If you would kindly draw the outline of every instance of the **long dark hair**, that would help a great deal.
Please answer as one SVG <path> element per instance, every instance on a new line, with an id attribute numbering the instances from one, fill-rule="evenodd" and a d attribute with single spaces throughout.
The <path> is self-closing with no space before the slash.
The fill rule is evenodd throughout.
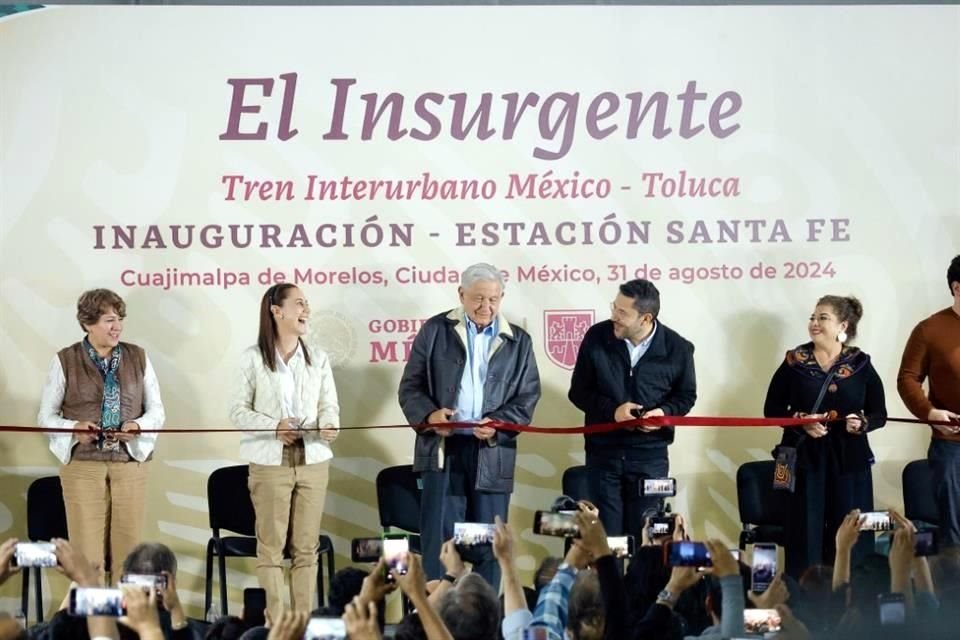
<path id="1" fill-rule="evenodd" d="M 260 314 L 258 346 L 265 364 L 272 371 L 276 371 L 276 351 L 277 329 L 270 307 L 274 305 L 280 306 L 289 294 L 289 290 L 296 287 L 292 282 L 272 285 L 263 295 L 260 306 Z M 298 338 L 299 343 L 308 366 L 312 365 L 308 349 L 303 340 Z"/>

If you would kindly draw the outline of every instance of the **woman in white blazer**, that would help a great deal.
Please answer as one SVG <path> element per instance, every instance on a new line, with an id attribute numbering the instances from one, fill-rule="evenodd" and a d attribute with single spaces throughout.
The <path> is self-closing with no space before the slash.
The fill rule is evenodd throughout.
<path id="1" fill-rule="evenodd" d="M 339 409 L 335 385 L 329 360 L 325 353 L 316 349 L 309 350 L 301 337 L 306 334 L 310 308 L 301 290 L 293 284 L 286 283 L 270 286 L 261 300 L 258 344 L 243 351 L 239 383 L 231 411 L 231 420 L 236 427 L 259 430 L 241 435 L 240 455 L 249 462 L 249 488 L 256 515 L 257 558 L 256 563 L 258 579 L 267 596 L 267 609 L 273 620 L 278 620 L 284 608 L 283 552 L 288 540 L 291 559 L 292 610 L 310 612 L 313 608 L 317 571 L 317 552 L 332 453 L 330 445 L 337 437 L 339 428 Z"/>

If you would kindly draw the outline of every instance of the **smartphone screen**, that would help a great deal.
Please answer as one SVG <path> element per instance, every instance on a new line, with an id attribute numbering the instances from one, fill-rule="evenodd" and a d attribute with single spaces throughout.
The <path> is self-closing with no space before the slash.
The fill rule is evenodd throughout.
<path id="1" fill-rule="evenodd" d="M 936 529 L 920 530 L 915 535 L 915 556 L 919 557 L 932 556 L 939 554 L 939 543 Z"/>
<path id="2" fill-rule="evenodd" d="M 641 495 L 648 497 L 671 497 L 676 495 L 676 480 L 673 478 L 644 478 L 641 484 Z"/>
<path id="3" fill-rule="evenodd" d="M 454 523 L 453 536 L 453 541 L 456 547 L 470 547 L 480 545 L 489 545 L 493 543 L 494 532 L 496 528 L 494 524 L 482 523 L 458 522 Z"/>
<path id="4" fill-rule="evenodd" d="M 866 512 L 861 514 L 863 521 L 860 527 L 860 531 L 889 531 L 893 529 L 893 522 L 889 512 Z"/>
<path id="5" fill-rule="evenodd" d="M 753 548 L 751 579 L 751 590 L 756 593 L 761 593 L 766 591 L 776 574 L 777 570 L 777 549 L 775 544 L 755 544 Z"/>
<path id="6" fill-rule="evenodd" d="M 119 583 L 121 587 L 128 586 L 139 586 L 146 590 L 153 589 L 158 592 L 162 592 L 166 587 L 167 579 L 165 575 L 159 574 L 123 574 Z"/>
<path id="7" fill-rule="evenodd" d="M 656 537 L 669 536 L 674 533 L 675 523 L 675 516 L 654 516 L 650 518 L 649 533 L 650 537 Z"/>
<path id="8" fill-rule="evenodd" d="M 744 609 L 744 630 L 746 634 L 753 635 L 762 635 L 770 633 L 775 633 L 781 631 L 781 619 L 779 613 L 774 609 Z"/>
<path id="9" fill-rule="evenodd" d="M 615 558 L 631 558 L 635 553 L 635 537 L 628 535 L 626 536 L 607 537 L 607 542 Z"/>
<path id="10" fill-rule="evenodd" d="M 346 629 L 344 621 L 340 618 L 330 617 L 311 617 L 308 623 L 303 638 L 305 640 L 346 640 Z"/>
<path id="11" fill-rule="evenodd" d="M 376 563 L 383 555 L 383 547 L 382 538 L 356 538 L 351 541 L 351 558 L 353 562 L 363 562 Z"/>
<path id="12" fill-rule="evenodd" d="M 25 542 L 16 544 L 13 559 L 13 565 L 21 567 L 54 567 L 58 565 L 54 544 L 47 542 Z"/>
<path id="13" fill-rule="evenodd" d="M 878 595 L 878 602 L 880 621 L 882 625 L 897 625 L 904 624 L 906 620 L 906 613 L 905 602 L 903 594 L 895 593 Z"/>
<path id="14" fill-rule="evenodd" d="M 393 580 L 388 571 L 395 570 L 402 575 L 407 573 L 407 564 L 406 555 L 409 550 L 409 541 L 407 535 L 397 536 L 385 535 L 383 539 L 383 557 L 385 561 L 388 573 L 386 579 Z"/>
<path id="15" fill-rule="evenodd" d="M 701 542 L 685 541 L 675 541 L 668 544 L 666 548 L 667 558 L 667 564 L 670 566 L 686 566 L 701 567 L 712 566 L 712 563 L 709 552 L 705 544 Z"/>
<path id="16" fill-rule="evenodd" d="M 266 593 L 263 588 L 255 587 L 248 587 L 243 589 L 243 602 L 242 619 L 250 626 L 264 626 L 265 622 L 264 610 L 267 608 L 266 599 Z"/>
<path id="17" fill-rule="evenodd" d="M 576 512 L 568 511 L 555 512 L 549 511 L 536 511 L 534 519 L 533 530 L 535 534 L 563 537 L 576 537 L 580 534 L 575 519 Z"/>
<path id="18" fill-rule="evenodd" d="M 69 605 L 69 614 L 77 616 L 99 616 L 120 617 L 126 613 L 123 601 L 122 591 L 118 589 L 74 587 L 70 592 Z"/>
<path id="19" fill-rule="evenodd" d="M 741 550 L 738 548 L 733 548 L 735 549 L 730 549 L 730 552 L 736 561 L 739 562 L 741 561 Z"/>
<path id="20" fill-rule="evenodd" d="M 550 640 L 550 639 L 547 627 L 529 627 L 524 629 L 520 640 Z"/>

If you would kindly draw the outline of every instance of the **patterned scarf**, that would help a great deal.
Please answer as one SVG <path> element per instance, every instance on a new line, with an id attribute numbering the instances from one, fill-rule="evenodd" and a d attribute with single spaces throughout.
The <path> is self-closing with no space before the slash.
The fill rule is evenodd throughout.
<path id="1" fill-rule="evenodd" d="M 104 379 L 104 386 L 101 413 L 100 425 L 103 430 L 118 430 L 121 426 L 120 383 L 117 374 L 121 358 L 121 350 L 119 346 L 115 347 L 108 358 L 101 358 L 88 340 L 84 338 L 84 345 L 91 359 Z M 117 448 L 105 443 L 105 439 L 102 434 L 97 444 L 99 449 L 110 448 Z"/>

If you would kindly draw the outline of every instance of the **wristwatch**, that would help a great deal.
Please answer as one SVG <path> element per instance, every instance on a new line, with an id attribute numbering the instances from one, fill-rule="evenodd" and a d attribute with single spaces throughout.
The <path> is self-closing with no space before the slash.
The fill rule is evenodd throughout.
<path id="1" fill-rule="evenodd" d="M 447 573 L 446 573 L 442 576 L 442 580 L 443 580 L 452 584 L 456 582 L 457 578 L 451 574 Z"/>
<path id="2" fill-rule="evenodd" d="M 664 589 L 658 593 L 656 601 L 658 603 L 662 603 L 672 608 L 675 603 L 674 599 L 674 595 L 670 590 Z"/>

